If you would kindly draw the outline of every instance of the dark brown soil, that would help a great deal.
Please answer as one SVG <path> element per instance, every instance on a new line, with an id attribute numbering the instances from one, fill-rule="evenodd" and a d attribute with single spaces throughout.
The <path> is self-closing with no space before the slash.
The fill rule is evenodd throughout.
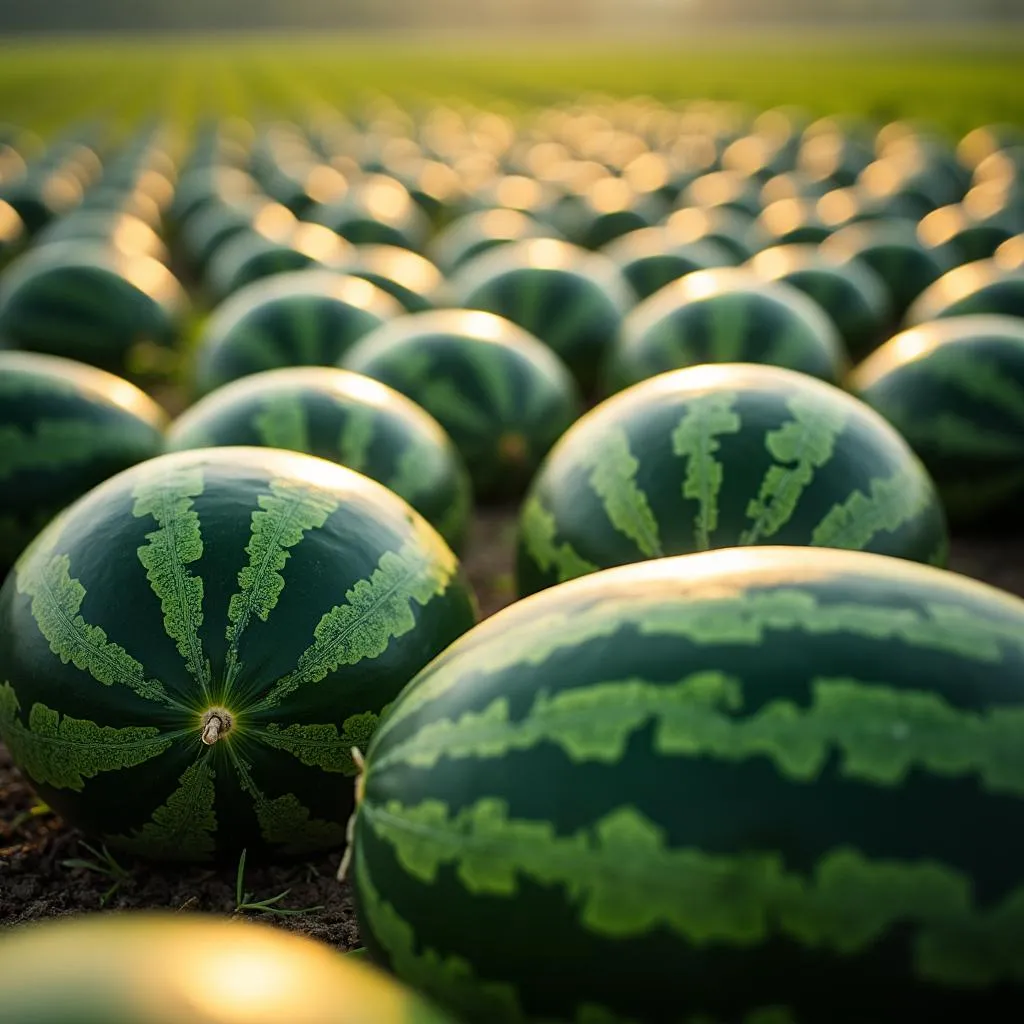
<path id="1" fill-rule="evenodd" d="M 235 870 L 226 869 L 171 868 L 124 860 L 128 878 L 103 902 L 114 880 L 98 871 L 64 865 L 67 859 L 93 859 L 76 831 L 68 828 L 51 814 L 29 815 L 36 800 L 0 745 L 0 925 L 101 909 L 157 908 L 181 911 L 235 912 Z M 349 888 L 336 882 L 337 854 L 308 863 L 269 867 L 253 866 L 246 872 L 245 887 L 257 901 L 291 890 L 279 905 L 288 909 L 320 907 L 303 915 L 271 918 L 281 926 L 301 931 L 345 949 L 359 945 Z M 507 510 L 484 511 L 478 514 L 464 564 L 478 594 L 483 615 L 490 615 L 512 601 L 512 559 L 513 515 Z M 1024 596 L 1024 539 L 962 541 L 954 545 L 952 568 Z"/>

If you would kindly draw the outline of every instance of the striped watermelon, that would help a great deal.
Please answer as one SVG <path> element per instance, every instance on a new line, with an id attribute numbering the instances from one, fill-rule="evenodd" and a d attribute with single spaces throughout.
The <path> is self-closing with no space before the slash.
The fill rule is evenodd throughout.
<path id="1" fill-rule="evenodd" d="M 888 326 L 893 319 L 888 291 L 883 281 L 868 265 L 855 259 L 842 261 L 823 253 L 817 245 L 793 244 L 764 249 L 750 261 L 749 267 L 765 280 L 782 282 L 793 286 L 813 300 L 826 312 L 840 333 L 848 354 L 854 359 L 860 359 L 878 346 L 884 339 Z"/>
<path id="2" fill-rule="evenodd" d="M 985 259 L 962 265 L 948 272 L 922 293 L 907 312 L 906 321 L 908 325 L 916 325 L 939 319 L 975 314 L 1001 314 L 1024 318 L 1024 268 L 1005 269 L 993 260 Z"/>
<path id="3" fill-rule="evenodd" d="M 203 395 L 229 382 L 250 374 L 279 367 L 333 365 L 356 340 L 403 311 L 397 301 L 368 281 L 322 269 L 302 269 L 255 282 L 239 290 L 217 308 L 205 324 L 196 346 L 195 387 Z"/>
<path id="4" fill-rule="evenodd" d="M 518 210 L 508 209 L 488 209 L 468 213 L 451 222 L 433 238 L 429 250 L 436 265 L 446 274 L 452 274 L 471 258 L 494 247 L 531 238 L 546 237 L 557 237 L 555 229 Z"/>
<path id="5" fill-rule="evenodd" d="M 735 263 L 745 262 L 768 243 L 754 220 L 736 210 L 725 207 L 697 208 L 687 207 L 677 211 L 667 218 L 664 225 L 671 238 L 678 244 L 711 240 L 731 253 Z"/>
<path id="6" fill-rule="evenodd" d="M 424 246 L 430 231 L 430 222 L 404 186 L 393 177 L 383 174 L 370 174 L 360 179 L 340 198 L 318 204 L 303 214 L 309 221 L 323 225 L 354 244 L 378 244 L 391 245 L 418 251 Z"/>
<path id="7" fill-rule="evenodd" d="M 36 240 L 37 245 L 66 241 L 91 241 L 107 243 L 129 257 L 139 256 L 152 257 L 167 265 L 171 261 L 165 245 L 153 227 L 135 215 L 117 210 L 102 210 L 83 207 L 53 222 L 40 232 Z"/>
<path id="8" fill-rule="evenodd" d="M 352 804 L 344 776 L 355 772 L 349 748 L 367 741 L 383 709 L 422 666 L 473 624 L 473 597 L 458 575 L 458 561 L 436 532 L 398 497 L 364 476 L 309 456 L 257 448 L 222 448 L 165 455 L 120 474 L 83 497 L 48 527 L 26 551 L 0 591 L 0 738 L 43 799 L 71 823 L 116 849 L 164 860 L 237 859 L 241 849 L 277 858 L 340 847 Z"/>
<path id="9" fill-rule="evenodd" d="M 917 235 L 915 222 L 908 219 L 883 220 L 877 219 L 851 224 L 837 231 L 822 243 L 822 254 L 840 261 L 857 260 L 868 265 L 886 283 L 894 315 L 899 320 L 919 295 L 945 273 L 949 266 L 942 254 L 924 245 Z"/>
<path id="10" fill-rule="evenodd" d="M 976 214 L 969 203 L 965 201 L 938 208 L 922 219 L 918 226 L 918 235 L 926 245 L 940 250 L 953 267 L 969 262 L 991 258 L 1001 243 L 1011 238 L 1024 221 L 1018 213 L 1005 210 L 988 213 L 982 216 Z"/>
<path id="11" fill-rule="evenodd" d="M 1024 719 L 1024 601 L 957 575 L 877 555 L 809 549 L 763 548 L 711 552 L 609 570 L 518 603 L 479 625 L 431 664 L 401 694 L 368 749 L 354 831 L 354 884 L 361 934 L 373 958 L 472 1023 L 548 1022 L 885 1024 L 1008 1020 L 1024 993 L 1024 772 L 1018 728 Z"/>
<path id="12" fill-rule="evenodd" d="M 280 1024 L 452 1024 L 449 1018 L 382 973 L 308 938 L 262 925 L 207 916 L 135 911 L 127 914 L 96 914 L 10 929 L 0 941 L 0 1000 L 5 1024 L 83 1024 Z"/>
<path id="13" fill-rule="evenodd" d="M 761 213 L 756 222 L 766 241 L 766 247 L 795 244 L 817 244 L 829 237 L 833 229 L 821 219 L 817 207 L 817 198 L 800 196 L 780 199 L 769 204 Z"/>
<path id="14" fill-rule="evenodd" d="M 0 580 L 30 540 L 59 511 L 108 477 L 160 453 L 167 419 L 162 409 L 131 383 L 96 368 L 59 357 L 12 351 L 0 351 Z"/>
<path id="15" fill-rule="evenodd" d="M 342 358 L 341 366 L 381 381 L 412 399 L 437 420 L 453 440 L 468 468 L 476 497 L 484 501 L 520 496 L 544 455 L 581 412 L 581 398 L 567 369 L 549 349 L 514 323 L 492 314 L 473 310 L 438 310 L 399 317 L 362 339 Z"/>
<path id="16" fill-rule="evenodd" d="M 114 247 L 91 241 L 67 241 L 39 247 L 24 254 L 8 267 L 0 280 L 0 334 L 7 346 L 75 359 L 109 370 L 124 371 L 139 350 L 154 345 L 164 347 L 174 344 L 189 300 L 171 271 L 156 259 L 123 252 Z"/>
<path id="17" fill-rule="evenodd" d="M 840 336 L 823 310 L 796 288 L 784 283 L 766 282 L 750 269 L 728 267 L 696 272 L 674 282 L 639 304 L 626 318 L 606 366 L 607 390 L 615 391 L 669 370 L 700 364 L 748 362 L 787 367 L 829 381 L 838 382 L 848 365 Z"/>
<path id="18" fill-rule="evenodd" d="M 176 451 L 202 447 L 259 446 L 299 451 L 325 458 L 376 479 L 407 501 L 433 525 L 455 551 L 460 551 L 468 532 L 471 503 L 470 479 L 458 451 L 438 423 L 414 402 L 378 381 L 348 371 L 323 367 L 296 367 L 261 372 L 224 386 L 192 406 L 169 427 L 166 449 Z"/>
<path id="19" fill-rule="evenodd" d="M 653 227 L 630 232 L 605 247 L 602 252 L 618 265 L 623 275 L 640 299 L 646 298 L 667 285 L 692 272 L 735 264 L 734 256 L 719 243 L 709 239 L 678 243 L 672 238 L 664 227 Z"/>
<path id="20" fill-rule="evenodd" d="M 443 277 L 438 268 L 426 258 L 410 250 L 390 245 L 356 245 L 344 265 L 345 272 L 366 279 L 394 297 L 409 312 L 420 312 L 434 308 L 436 296 L 443 285 Z"/>
<path id="21" fill-rule="evenodd" d="M 777 544 L 859 549 L 921 561 L 945 562 L 946 528 L 935 488 L 916 456 L 893 428 L 867 406 L 834 387 L 803 374 L 779 368 L 738 364 L 697 367 L 660 375 L 607 400 L 578 421 L 555 446 L 539 470 L 520 513 L 516 582 L 521 596 L 598 569 L 646 559 L 722 547 Z"/>
<path id="22" fill-rule="evenodd" d="M 507 318 L 544 342 L 564 361 L 585 392 L 591 390 L 597 382 L 601 366 L 628 311 L 636 299 L 615 264 L 603 256 L 556 239 L 532 239 L 506 245 L 473 258 L 450 282 L 452 304 L 469 309 L 485 310 Z"/>
<path id="23" fill-rule="evenodd" d="M 935 480 L 951 522 L 956 526 L 976 526 L 987 530 L 1001 523 L 1019 528 L 1024 497 L 1024 319 L 994 315 L 968 315 L 925 324 L 898 334 L 855 370 L 850 385 L 860 397 L 887 418 L 913 447 Z"/>

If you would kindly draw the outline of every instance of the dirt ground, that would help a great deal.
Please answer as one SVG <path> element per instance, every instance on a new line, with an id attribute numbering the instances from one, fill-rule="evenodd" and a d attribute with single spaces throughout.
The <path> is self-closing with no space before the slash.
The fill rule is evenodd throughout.
<path id="1" fill-rule="evenodd" d="M 107 897 L 115 879 L 94 869 L 66 866 L 65 860 L 93 858 L 83 846 L 80 835 L 51 814 L 30 815 L 34 796 L 0 745 L 0 926 L 42 918 L 101 909 L 159 908 L 180 911 L 235 912 L 235 871 L 228 869 L 177 868 L 158 867 L 126 859 L 122 864 L 127 878 Z M 290 909 L 319 908 L 302 915 L 272 918 L 281 926 L 307 933 L 346 950 L 359 945 L 349 888 L 334 881 L 339 856 L 330 855 L 313 862 L 273 867 L 253 867 L 246 872 L 245 887 L 256 902 L 290 890 L 279 906 Z M 512 566 L 513 514 L 504 510 L 483 511 L 477 518 L 465 563 L 485 615 L 492 614 L 512 600 Z M 1024 544 L 1024 540 L 961 541 L 953 545 L 952 568 L 1024 596 Z"/>

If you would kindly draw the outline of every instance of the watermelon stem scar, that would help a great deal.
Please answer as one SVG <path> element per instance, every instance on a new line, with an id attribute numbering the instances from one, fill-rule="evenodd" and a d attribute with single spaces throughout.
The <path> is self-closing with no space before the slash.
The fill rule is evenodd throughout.
<path id="1" fill-rule="evenodd" d="M 202 719 L 203 730 L 202 735 L 202 742 L 208 746 L 214 745 L 217 741 L 231 730 L 233 723 L 233 717 L 225 708 L 215 707 L 206 711 Z"/>
<path id="2" fill-rule="evenodd" d="M 352 859 L 352 851 L 356 816 L 363 797 L 365 787 L 364 780 L 364 773 L 365 757 L 358 748 L 352 747 L 350 752 L 357 769 L 355 784 L 355 803 L 353 811 L 348 820 L 346 828 L 346 847 L 340 863 L 336 877 L 339 882 L 345 881 Z"/>

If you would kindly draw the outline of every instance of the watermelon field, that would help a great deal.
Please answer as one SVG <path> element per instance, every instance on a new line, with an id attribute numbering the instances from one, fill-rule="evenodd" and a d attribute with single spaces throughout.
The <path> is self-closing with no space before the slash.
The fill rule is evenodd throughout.
<path id="1" fill-rule="evenodd" d="M 0 1020 L 8 1024 L 881 1024 L 889 1021 L 1010 1020 L 1024 990 L 1024 35 L 934 26 L 878 32 L 704 30 L 679 38 L 314 37 L 75 38 L 0 41 Z"/>

